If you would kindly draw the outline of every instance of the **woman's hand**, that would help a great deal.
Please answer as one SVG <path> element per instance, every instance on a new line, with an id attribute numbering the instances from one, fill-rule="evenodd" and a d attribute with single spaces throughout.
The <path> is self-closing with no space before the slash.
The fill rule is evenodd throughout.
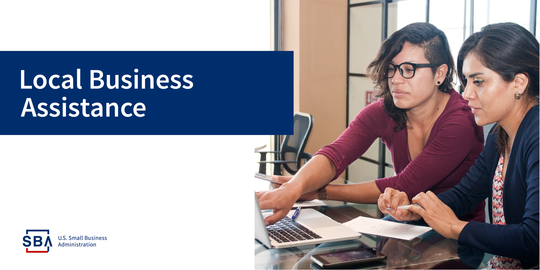
<path id="1" fill-rule="evenodd" d="M 306 200 L 315 198 L 317 189 L 327 184 L 337 172 L 332 161 L 323 155 L 315 155 L 312 159 L 303 166 L 294 177 L 287 176 L 273 176 L 272 180 L 278 183 L 277 188 L 262 192 L 257 192 L 257 197 L 259 201 L 259 205 L 262 210 L 267 209 L 273 209 L 274 214 L 265 218 L 266 225 L 273 224 L 286 216 L 296 201 L 300 199 Z"/>
<path id="2" fill-rule="evenodd" d="M 269 209 L 273 209 L 273 214 L 265 218 L 265 223 L 267 226 L 275 223 L 286 216 L 293 206 L 299 196 L 293 191 L 286 188 L 282 187 L 275 189 L 267 190 L 269 191 L 256 192 L 257 197 L 261 210 Z"/>
<path id="3" fill-rule="evenodd" d="M 427 193 L 422 192 L 416 195 L 412 200 L 413 203 L 417 203 L 423 207 L 413 206 L 408 211 L 421 216 L 427 224 L 444 237 L 457 240 L 462 230 L 468 222 L 459 220 L 451 209 L 445 204 L 432 192 L 428 191 Z"/>
<path id="4" fill-rule="evenodd" d="M 408 211 L 402 209 L 398 210 L 397 207 L 403 205 L 410 205 L 407 194 L 403 192 L 390 188 L 386 188 L 384 192 L 379 197 L 378 202 L 378 206 L 381 212 L 390 214 L 394 219 L 402 221 L 419 220 L 423 217 L 413 212 Z M 392 208 L 388 211 L 387 208 Z"/>
<path id="5" fill-rule="evenodd" d="M 274 189 L 278 188 L 285 183 L 289 182 L 293 177 L 294 176 L 287 176 L 273 175 L 272 177 L 272 181 L 273 181 L 280 184 L 276 184 L 272 183 L 271 185 Z M 316 199 L 318 199 L 317 191 L 313 191 L 301 195 L 298 199 L 298 200 L 303 201 L 308 201 Z"/>
<path id="6" fill-rule="evenodd" d="M 272 175 L 272 181 L 273 181 L 280 184 L 277 184 L 271 183 L 272 188 L 278 188 L 283 184 L 288 182 L 294 177 L 292 176 L 288 176 Z"/>

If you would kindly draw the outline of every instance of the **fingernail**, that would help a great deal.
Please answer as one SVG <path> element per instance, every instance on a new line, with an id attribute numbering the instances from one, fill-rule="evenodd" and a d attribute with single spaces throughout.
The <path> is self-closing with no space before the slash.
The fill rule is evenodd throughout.
<path id="1" fill-rule="evenodd" d="M 269 224 L 269 222 L 267 221 L 265 221 L 265 225 L 268 226 Z"/>
<path id="2" fill-rule="evenodd" d="M 387 202 L 386 207 L 389 208 L 390 206 L 389 202 L 388 204 Z"/>

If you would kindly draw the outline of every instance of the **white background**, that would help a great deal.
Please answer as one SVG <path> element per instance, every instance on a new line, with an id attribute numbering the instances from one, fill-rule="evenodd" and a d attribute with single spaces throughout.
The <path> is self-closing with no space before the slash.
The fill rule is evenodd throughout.
<path id="1" fill-rule="evenodd" d="M 253 172 L 257 169 L 253 149 L 268 136 L 0 136 L 0 269 L 205 269 L 210 268 L 253 269 Z M 259 0 L 229 1 L 206 0 L 164 1 L 0 1 L 0 50 L 270 50 L 270 1 Z M 50 229 L 53 245 L 49 254 L 26 254 L 22 239 L 26 229 Z M 97 243 L 95 248 L 59 248 L 56 235 L 86 235 L 107 236 L 107 241 Z M 217 232 L 211 236 L 202 234 L 207 228 Z M 208 125 L 220 120 L 218 114 L 215 119 L 208 119 Z M 227 232 L 226 237 L 214 235 L 221 231 Z M 232 222 L 243 224 L 239 229 Z"/>

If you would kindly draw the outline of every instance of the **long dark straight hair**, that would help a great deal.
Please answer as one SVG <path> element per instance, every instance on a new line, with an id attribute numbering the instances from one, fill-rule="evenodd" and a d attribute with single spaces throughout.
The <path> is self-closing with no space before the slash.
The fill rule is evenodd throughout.
<path id="1" fill-rule="evenodd" d="M 525 91 L 521 99 L 524 105 L 538 102 L 539 86 L 539 43 L 531 33 L 520 25 L 513 23 L 499 23 L 486 26 L 479 32 L 472 34 L 463 44 L 459 52 L 457 62 L 458 73 L 463 89 L 468 82 L 462 72 L 463 64 L 465 58 L 469 53 L 473 53 L 476 57 L 484 66 L 500 75 L 505 82 L 512 82 L 517 74 L 522 73 L 529 77 L 529 82 Z M 508 134 L 498 123 L 493 131 L 498 133 L 496 141 L 499 154 L 504 155 L 508 148 Z"/>
<path id="2" fill-rule="evenodd" d="M 388 79 L 385 74 L 392 59 L 401 52 L 404 43 L 407 42 L 424 49 L 424 55 L 429 62 L 440 65 L 445 64 L 449 67 L 445 79 L 438 88 L 441 92 L 448 92 L 452 90 L 453 78 L 455 71 L 455 66 L 446 35 L 436 27 L 429 23 L 412 23 L 397 31 L 384 41 L 375 59 L 369 65 L 366 72 L 375 83 L 378 90 L 377 96 L 382 97 L 385 110 L 396 123 L 394 130 L 396 132 L 406 127 L 407 120 L 406 110 L 396 107 L 388 84 Z M 434 74 L 438 67 L 433 67 L 432 71 Z"/>

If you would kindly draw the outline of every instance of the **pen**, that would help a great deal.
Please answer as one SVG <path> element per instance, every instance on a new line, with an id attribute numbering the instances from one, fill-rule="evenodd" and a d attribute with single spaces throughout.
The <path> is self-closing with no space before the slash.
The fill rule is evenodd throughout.
<path id="1" fill-rule="evenodd" d="M 412 205 L 405 205 L 399 206 L 398 205 L 397 210 L 403 210 L 403 209 L 407 210 L 412 206 L 417 206 L 423 208 L 418 204 L 416 203 Z M 391 210 L 391 208 L 386 208 L 386 210 Z"/>
<path id="2" fill-rule="evenodd" d="M 297 207 L 297 208 L 293 215 L 291 219 L 292 219 L 293 222 L 298 216 L 300 212 L 301 208 L 302 207 Z"/>

